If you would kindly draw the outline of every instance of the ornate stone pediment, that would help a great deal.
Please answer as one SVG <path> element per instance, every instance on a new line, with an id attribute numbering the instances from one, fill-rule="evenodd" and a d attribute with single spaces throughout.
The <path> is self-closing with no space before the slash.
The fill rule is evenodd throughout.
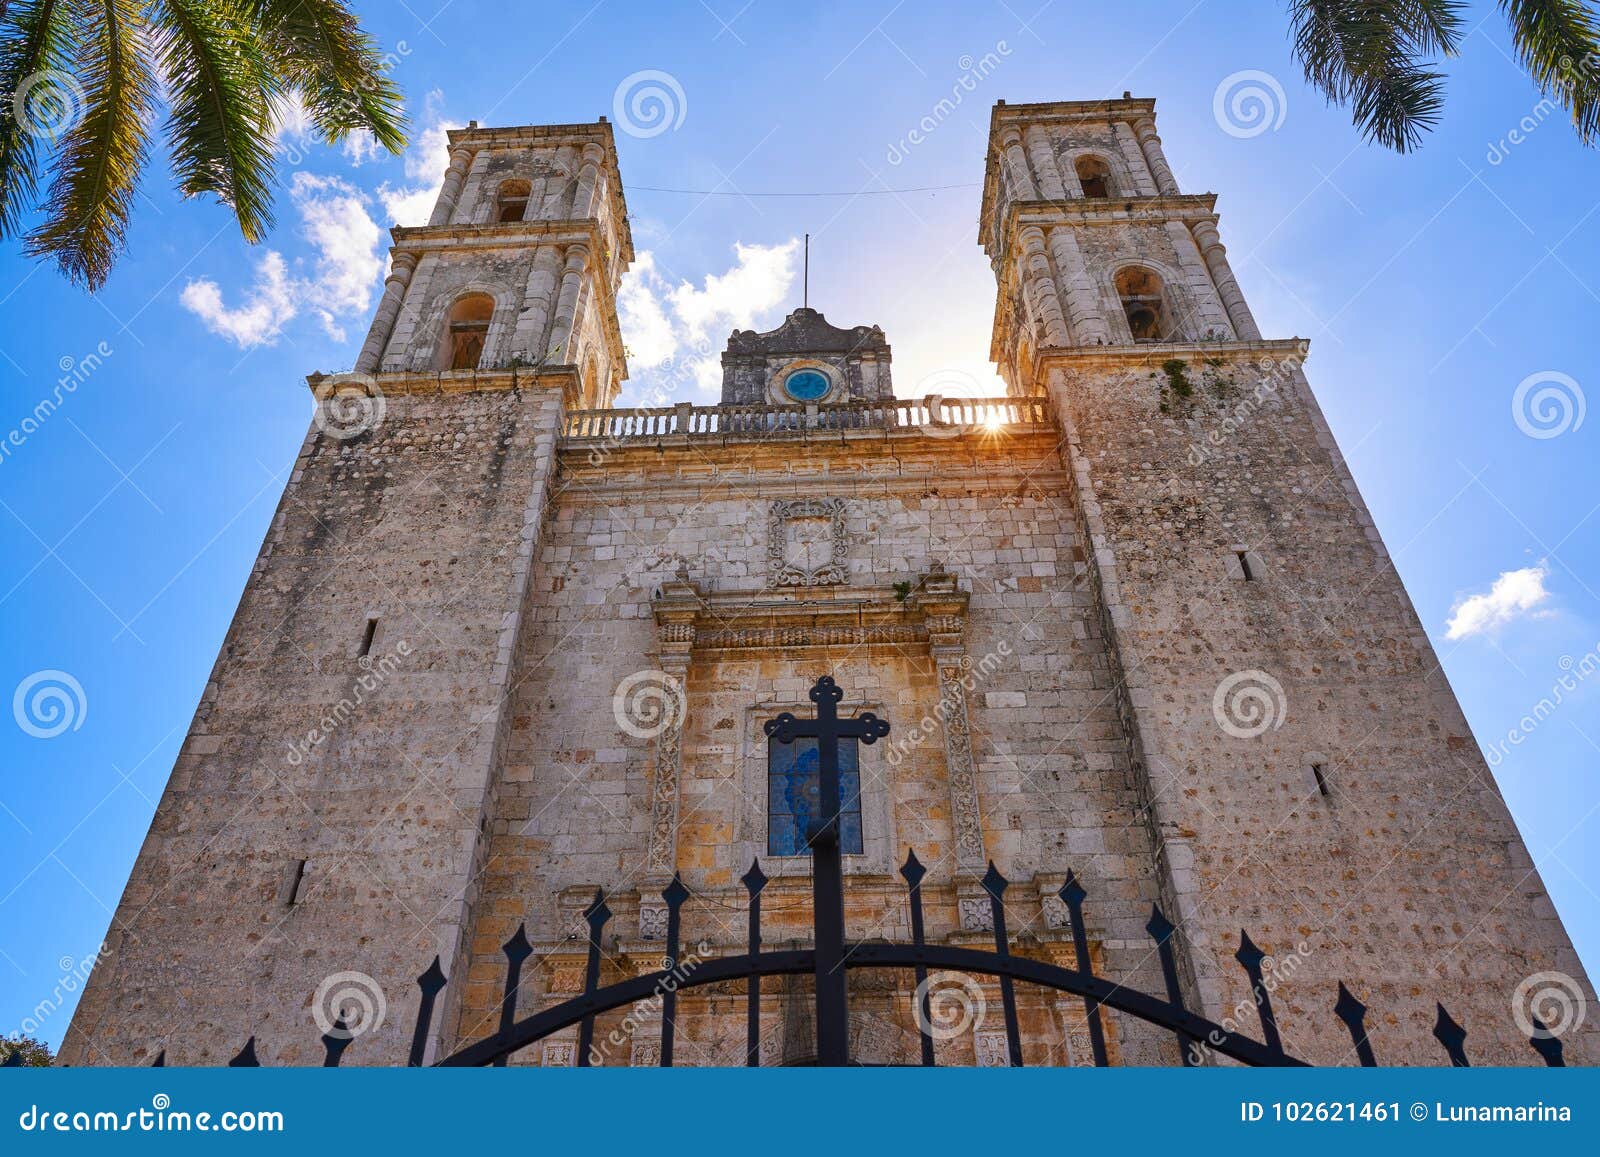
<path id="1" fill-rule="evenodd" d="M 845 500 L 841 498 L 774 500 L 769 514 L 769 550 L 770 580 L 773 586 L 843 585 L 848 579 L 848 543 L 845 521 Z"/>

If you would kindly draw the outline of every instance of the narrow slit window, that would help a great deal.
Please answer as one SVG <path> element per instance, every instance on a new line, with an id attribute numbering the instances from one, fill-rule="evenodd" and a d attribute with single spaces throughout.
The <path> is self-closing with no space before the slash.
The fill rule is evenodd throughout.
<path id="1" fill-rule="evenodd" d="M 1324 797 L 1331 797 L 1331 792 L 1322 763 L 1311 763 L 1311 770 L 1319 793 Z"/>
<path id="2" fill-rule="evenodd" d="M 364 657 L 369 655 L 375 639 L 376 630 L 378 625 L 378 619 L 374 617 L 367 620 L 362 640 L 358 652 L 358 657 Z"/>
<path id="3" fill-rule="evenodd" d="M 296 906 L 302 901 L 301 892 L 305 879 L 307 860 L 301 859 L 296 862 L 290 884 L 288 902 L 289 906 Z"/>
<path id="4" fill-rule="evenodd" d="M 1244 581 L 1255 581 L 1255 575 L 1252 568 L 1249 557 L 1249 552 L 1240 550 L 1235 552 L 1238 559 L 1240 568 Z"/>

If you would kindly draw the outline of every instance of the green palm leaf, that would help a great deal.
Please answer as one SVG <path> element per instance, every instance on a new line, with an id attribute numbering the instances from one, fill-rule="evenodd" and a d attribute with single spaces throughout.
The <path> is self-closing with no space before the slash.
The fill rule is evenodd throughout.
<path id="1" fill-rule="evenodd" d="M 147 124 L 155 88 L 140 5 L 134 0 L 77 0 L 73 5 L 76 74 L 86 99 L 84 118 L 66 133 L 51 169 L 51 184 L 44 206 L 46 221 L 27 236 L 25 251 L 31 256 L 52 256 L 67 278 L 96 290 L 103 283 L 125 242 L 129 216 L 148 145 Z"/>
<path id="2" fill-rule="evenodd" d="M 1309 79 L 1333 103 L 1351 107 L 1357 124 L 1367 137 L 1403 153 L 1417 147 L 1424 132 L 1437 121 L 1443 98 L 1443 74 L 1427 66 L 1426 59 L 1434 54 L 1454 55 L 1459 42 L 1462 5 L 1455 0 L 1292 0 L 1290 10 L 1294 50 Z"/>
<path id="3" fill-rule="evenodd" d="M 400 92 L 389 76 L 374 42 L 340 0 L 244 0 L 259 26 L 263 45 L 286 84 L 299 93 L 313 121 L 329 144 L 357 129 L 369 132 L 387 150 L 398 153 L 405 145 L 403 106 Z"/>
<path id="4" fill-rule="evenodd" d="M 10 7 L 0 25 L 0 94 L 6 95 L 0 110 L 0 237 L 12 236 L 19 227 L 22 215 L 34 206 L 37 189 L 37 148 L 42 127 L 36 117 L 18 116 L 19 109 L 59 113 L 66 110 L 59 104 L 52 110 L 43 102 L 71 100 L 75 94 L 68 85 L 55 93 L 44 90 L 54 77 L 66 77 L 70 47 L 70 28 L 65 0 L 25 0 Z"/>
<path id="5" fill-rule="evenodd" d="M 210 193 L 234 210 L 246 241 L 257 243 L 271 226 L 271 187 L 273 174 L 271 94 L 274 84 L 267 59 L 240 6 L 227 0 L 160 0 L 151 6 L 157 60 L 168 91 L 171 109 L 165 125 L 180 190 L 186 197 Z"/>
<path id="6" fill-rule="evenodd" d="M 1501 0 L 1501 7 L 1509 21 L 1515 48 L 1524 66 L 1545 93 L 1558 99 L 1568 110 L 1581 141 L 1591 145 L 1600 133 L 1600 18 L 1581 0 Z"/>

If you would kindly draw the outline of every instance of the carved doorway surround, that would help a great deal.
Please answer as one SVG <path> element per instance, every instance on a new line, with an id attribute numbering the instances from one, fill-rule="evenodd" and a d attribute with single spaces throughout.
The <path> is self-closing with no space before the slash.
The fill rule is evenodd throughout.
<path id="1" fill-rule="evenodd" d="M 681 569 L 653 602 L 662 670 L 684 683 L 695 652 L 879 644 L 926 644 L 937 674 L 939 697 L 935 712 L 942 733 L 949 788 L 961 927 L 973 932 L 990 930 L 990 904 L 980 882 L 987 863 L 971 739 L 967 692 L 972 664 L 965 643 L 969 594 L 959 589 L 956 576 L 936 563 L 904 593 L 853 588 L 773 590 L 769 596 L 752 598 L 748 592 L 706 593 Z M 682 732 L 687 712 L 680 712 L 673 725 L 656 736 L 651 792 L 651 824 L 646 876 L 639 886 L 642 896 L 660 892 L 652 884 L 669 879 L 677 865 L 678 822 L 682 774 Z M 664 908 L 641 901 L 640 937 L 659 938 L 664 926 Z"/>

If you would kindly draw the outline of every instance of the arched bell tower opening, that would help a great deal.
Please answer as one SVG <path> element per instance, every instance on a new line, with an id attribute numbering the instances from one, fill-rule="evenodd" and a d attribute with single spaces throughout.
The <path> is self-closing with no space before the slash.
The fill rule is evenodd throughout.
<path id="1" fill-rule="evenodd" d="M 494 299 L 485 293 L 469 293 L 456 301 L 447 313 L 440 345 L 440 362 L 437 368 L 444 370 L 470 370 L 479 368 L 483 356 L 489 328 L 494 312 Z"/>
<path id="2" fill-rule="evenodd" d="M 1163 284 L 1160 275 L 1145 267 L 1133 266 L 1117 272 L 1115 286 L 1133 342 L 1159 342 L 1168 339 L 1171 328 L 1163 292 Z"/>

